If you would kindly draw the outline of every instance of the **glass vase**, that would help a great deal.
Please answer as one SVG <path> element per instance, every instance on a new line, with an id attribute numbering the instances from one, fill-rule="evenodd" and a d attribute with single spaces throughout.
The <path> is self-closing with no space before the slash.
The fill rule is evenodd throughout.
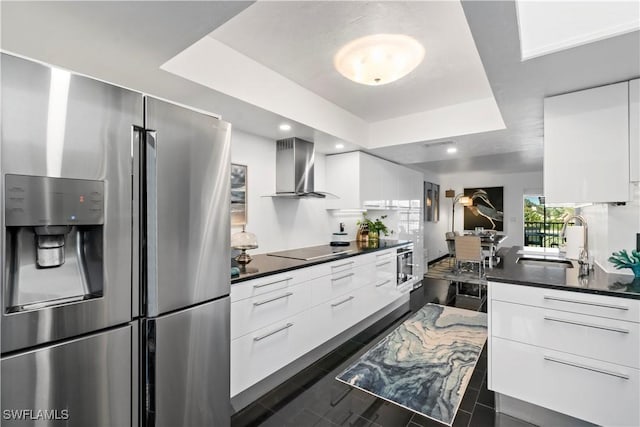
<path id="1" fill-rule="evenodd" d="M 376 231 L 372 231 L 370 230 L 368 234 L 369 246 L 370 247 L 378 247 L 379 243 L 379 233 Z"/>

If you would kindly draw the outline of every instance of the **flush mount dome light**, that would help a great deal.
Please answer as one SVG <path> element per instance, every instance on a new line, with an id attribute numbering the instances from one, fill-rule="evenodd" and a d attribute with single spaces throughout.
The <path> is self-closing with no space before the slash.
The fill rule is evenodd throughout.
<path id="1" fill-rule="evenodd" d="M 383 85 L 397 80 L 405 76 L 415 69 L 423 60 L 425 52 L 423 46 L 416 40 L 406 35 L 396 34 L 377 34 L 363 37 L 352 41 L 340 49 L 334 58 L 334 66 L 343 76 L 357 83 L 376 86 Z"/>

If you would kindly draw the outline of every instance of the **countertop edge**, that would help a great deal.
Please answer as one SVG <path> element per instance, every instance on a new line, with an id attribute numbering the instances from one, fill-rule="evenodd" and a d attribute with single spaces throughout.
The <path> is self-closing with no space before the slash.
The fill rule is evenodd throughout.
<path id="1" fill-rule="evenodd" d="M 530 282 L 505 278 L 486 276 L 487 282 L 494 282 L 510 284 L 521 286 L 525 286 L 542 288 L 581 293 L 602 295 L 620 298 L 640 300 L 640 294 L 631 293 L 616 291 L 610 291 L 602 289 L 582 288 L 558 284 L 542 283 Z"/>

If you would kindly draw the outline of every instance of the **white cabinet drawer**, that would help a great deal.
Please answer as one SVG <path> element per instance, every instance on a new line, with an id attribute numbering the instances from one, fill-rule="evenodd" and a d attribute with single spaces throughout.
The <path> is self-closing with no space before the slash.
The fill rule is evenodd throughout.
<path id="1" fill-rule="evenodd" d="M 323 277 L 293 286 L 234 302 L 231 305 L 231 339 L 234 339 L 245 334 L 269 325 L 273 323 L 296 314 L 310 307 L 311 303 L 311 289 L 315 281 L 323 280 Z"/>
<path id="2" fill-rule="evenodd" d="M 568 291 L 562 291 L 535 287 L 494 282 L 489 282 L 489 289 L 490 299 L 539 307 L 547 309 L 552 309 L 622 320 L 640 323 L 640 300 L 630 299 Z"/>
<path id="3" fill-rule="evenodd" d="M 394 247 L 394 249 L 392 249 L 381 251 L 374 253 L 376 261 L 377 262 L 388 259 L 391 259 L 395 260 L 395 259 L 397 251 Z"/>
<path id="4" fill-rule="evenodd" d="M 387 257 L 376 261 L 375 265 L 372 267 L 375 268 L 375 278 L 374 283 L 378 285 L 383 282 L 389 281 L 394 282 L 394 286 L 397 281 L 396 265 L 396 261 L 395 257 Z"/>
<path id="5" fill-rule="evenodd" d="M 395 281 L 383 280 L 385 281 L 380 281 L 371 287 L 370 292 L 374 293 L 385 305 L 391 302 L 404 294 L 397 287 Z"/>
<path id="6" fill-rule="evenodd" d="M 503 302 L 493 300 L 491 311 L 491 335 L 503 338 L 574 354 L 635 368 L 640 368 L 640 324 L 593 316 Z"/>
<path id="7" fill-rule="evenodd" d="M 288 364 L 308 351 L 315 345 L 311 341 L 316 338 L 312 332 L 315 326 L 310 321 L 309 312 L 304 312 L 231 341 L 231 393 L 232 397 Z"/>
<path id="8" fill-rule="evenodd" d="M 282 289 L 329 274 L 330 270 L 328 263 L 319 265 L 293 270 L 243 282 L 237 283 L 231 285 L 231 302 L 237 301 L 255 296 Z"/>
<path id="9" fill-rule="evenodd" d="M 345 269 L 327 276 L 322 280 L 316 281 L 312 287 L 312 305 L 317 305 L 353 291 L 372 282 L 374 273 L 373 269 L 369 266 L 361 266 L 363 267 Z"/>
<path id="10" fill-rule="evenodd" d="M 313 320 L 314 333 L 319 343 L 323 342 L 335 336 L 344 331 L 356 323 L 360 312 L 365 303 L 361 293 L 356 290 L 345 294 L 312 308 L 310 312 Z"/>
<path id="11" fill-rule="evenodd" d="M 390 249 L 388 250 L 378 251 L 371 253 L 355 257 L 356 261 L 356 266 L 369 265 L 367 264 L 379 263 L 390 259 L 395 262 L 396 249 Z"/>
<path id="12" fill-rule="evenodd" d="M 379 286 L 371 285 L 360 289 L 358 295 L 360 299 L 360 302 L 354 313 L 357 322 L 364 319 L 391 303 L 402 295 L 396 288 L 389 283 Z"/>
<path id="13" fill-rule="evenodd" d="M 357 257 L 352 257 L 329 263 L 330 273 L 331 274 L 335 275 L 353 270 L 356 266 L 359 256 L 355 256 Z"/>
<path id="14" fill-rule="evenodd" d="M 640 382 L 638 370 L 595 360 L 493 337 L 491 337 L 491 359 L 489 367 L 493 390 L 550 409 L 597 424 L 609 426 L 640 426 Z"/>

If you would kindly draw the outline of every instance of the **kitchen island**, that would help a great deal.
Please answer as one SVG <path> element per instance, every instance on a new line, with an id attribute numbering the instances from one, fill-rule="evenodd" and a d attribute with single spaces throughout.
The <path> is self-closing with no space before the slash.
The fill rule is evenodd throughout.
<path id="1" fill-rule="evenodd" d="M 606 273 L 598 266 L 587 275 L 581 275 L 578 262 L 561 258 L 556 254 L 534 253 L 533 249 L 515 247 L 502 251 L 500 264 L 487 273 L 488 288 L 489 342 L 488 387 L 496 393 L 496 410 L 532 423 L 543 421 L 549 425 L 640 425 L 640 335 L 640 281 L 632 276 Z"/>

